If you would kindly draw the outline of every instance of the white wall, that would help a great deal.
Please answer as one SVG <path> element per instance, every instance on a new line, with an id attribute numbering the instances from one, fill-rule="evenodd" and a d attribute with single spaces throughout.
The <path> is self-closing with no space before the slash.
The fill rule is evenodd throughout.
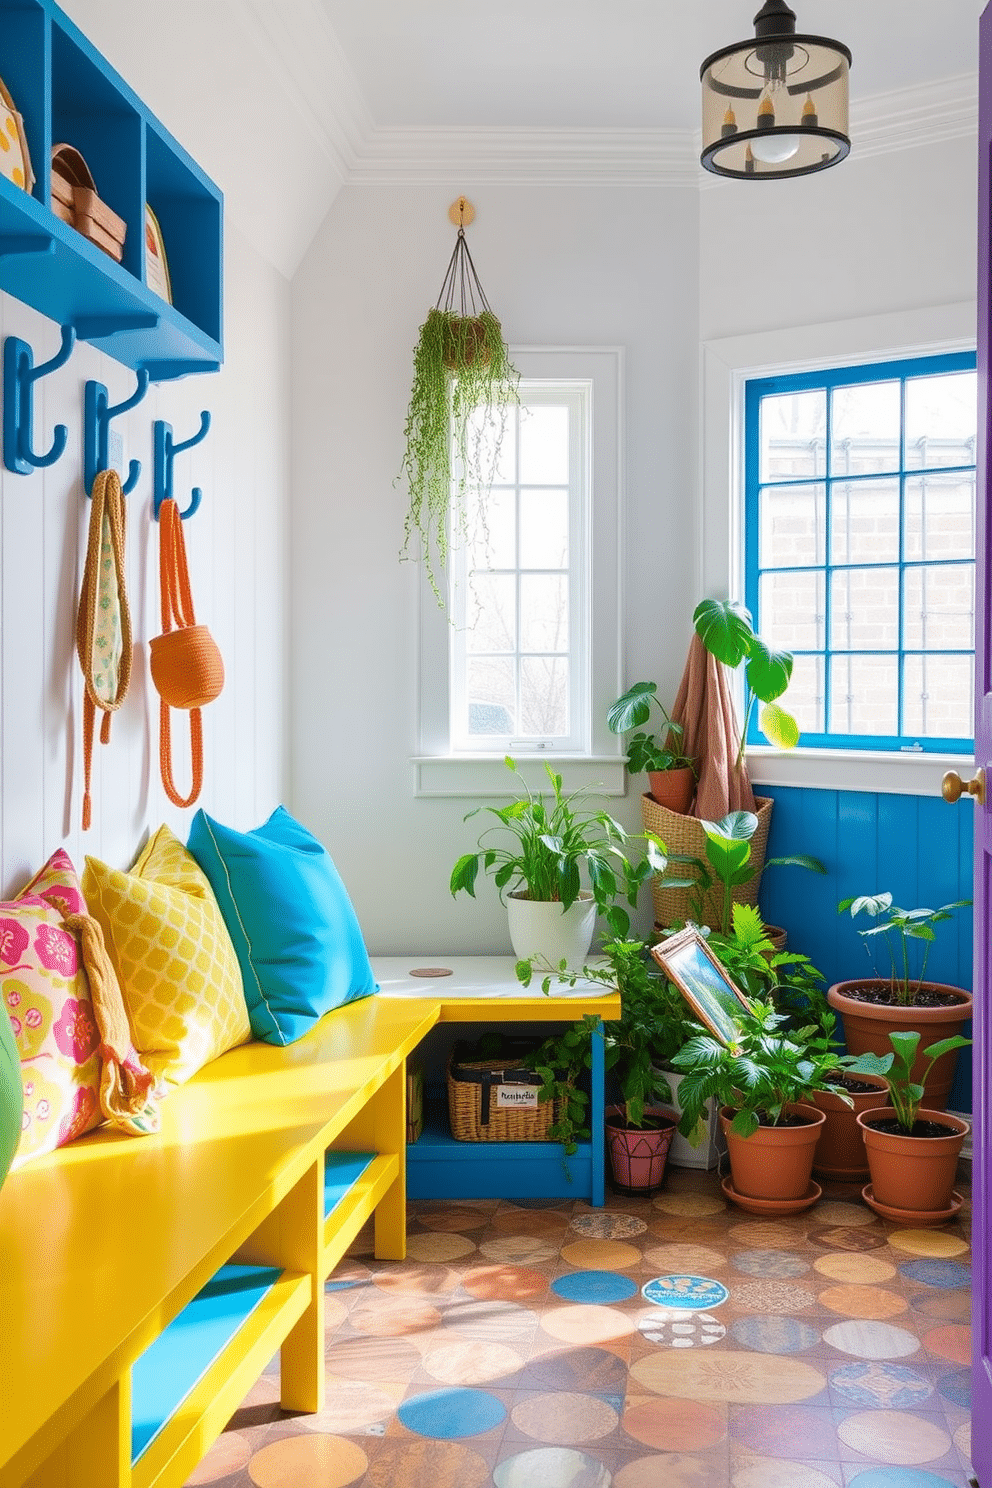
<path id="1" fill-rule="evenodd" d="M 977 222 L 977 166 L 975 141 L 961 139 L 859 159 L 856 148 L 841 166 L 793 181 L 758 183 L 725 182 L 700 193 L 700 334 L 701 340 L 957 302 L 975 297 Z"/>
<path id="2" fill-rule="evenodd" d="M 210 410 L 214 425 L 202 446 L 177 459 L 175 492 L 183 506 L 193 485 L 203 487 L 203 505 L 185 529 L 196 618 L 210 627 L 226 661 L 226 689 L 204 712 L 204 789 L 199 803 L 222 821 L 254 826 L 283 795 L 285 739 L 285 562 L 288 497 L 289 285 L 229 228 L 226 255 L 226 364 L 220 373 L 154 386 L 140 406 L 120 420 L 128 457 L 142 460 L 140 483 L 128 499 L 128 591 L 136 653 L 129 694 L 113 721 L 110 745 L 94 745 L 93 828 L 82 833 L 82 680 L 74 649 L 75 620 L 89 509 L 81 481 L 83 388 L 88 377 L 102 381 L 115 403 L 134 391 L 133 373 L 92 348 L 78 345 L 67 365 L 37 387 L 35 447 L 47 450 L 57 421 L 69 427 L 68 450 L 52 468 L 23 476 L 0 470 L 0 893 L 15 893 L 56 847 L 64 844 L 79 869 L 87 852 L 123 868 L 130 863 L 146 830 L 165 820 L 184 839 L 192 813 L 171 807 L 161 788 L 158 765 L 158 697 L 147 674 L 147 640 L 160 632 L 157 525 L 151 519 L 152 423 L 166 418 L 179 441 L 198 430 L 200 409 Z M 12 297 L 0 294 L 0 335 L 17 334 L 32 346 L 37 364 L 59 347 L 59 328 Z M 176 784 L 188 790 L 189 764 L 176 744 Z M 173 711 L 173 734 L 186 741 L 187 718 Z"/>
<path id="3" fill-rule="evenodd" d="M 472 801 L 414 799 L 411 757 L 416 751 L 417 570 L 398 561 L 406 503 L 404 489 L 395 487 L 417 330 L 436 299 L 455 238 L 446 209 L 463 192 L 478 209 L 468 240 L 483 285 L 511 343 L 532 345 L 624 345 L 626 353 L 627 676 L 656 678 L 670 697 L 681 675 L 692 610 L 698 356 L 696 191 L 481 184 L 458 180 L 443 188 L 349 187 L 340 194 L 294 280 L 294 474 L 292 562 L 292 805 L 329 847 L 352 894 L 370 948 L 377 952 L 509 951 L 504 918 L 490 880 L 480 887 L 478 902 L 451 899 L 446 886 L 453 862 L 475 841 L 474 825 L 461 822 Z M 614 804 L 629 826 L 640 830 L 636 794 Z"/>

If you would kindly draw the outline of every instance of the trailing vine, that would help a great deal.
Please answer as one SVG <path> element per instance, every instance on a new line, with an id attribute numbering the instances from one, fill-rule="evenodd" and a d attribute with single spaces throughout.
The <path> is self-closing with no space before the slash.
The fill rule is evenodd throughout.
<path id="1" fill-rule="evenodd" d="M 518 400 L 519 375 L 511 363 L 499 322 L 484 299 L 461 229 L 442 290 L 442 302 L 428 313 L 415 348 L 413 381 L 404 429 L 405 446 L 401 469 L 409 494 L 401 556 L 420 558 L 439 607 L 446 605 L 441 583 L 452 544 L 466 541 L 470 534 L 470 498 L 479 502 L 478 520 L 485 537 L 485 500 L 494 481 L 511 408 Z M 455 310 L 455 286 L 460 286 L 460 307 Z"/>

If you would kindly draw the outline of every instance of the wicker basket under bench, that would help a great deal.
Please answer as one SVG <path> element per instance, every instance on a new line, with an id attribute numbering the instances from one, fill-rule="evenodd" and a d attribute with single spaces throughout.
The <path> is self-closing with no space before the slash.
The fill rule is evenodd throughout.
<path id="1" fill-rule="evenodd" d="M 537 1100 L 543 1082 L 540 1075 L 522 1064 L 519 1052 L 499 1058 L 471 1059 L 464 1045 L 456 1044 L 449 1055 L 446 1072 L 449 1114 L 452 1136 L 460 1141 L 541 1142 L 550 1140 L 549 1129 L 557 1118 L 557 1102 Z"/>

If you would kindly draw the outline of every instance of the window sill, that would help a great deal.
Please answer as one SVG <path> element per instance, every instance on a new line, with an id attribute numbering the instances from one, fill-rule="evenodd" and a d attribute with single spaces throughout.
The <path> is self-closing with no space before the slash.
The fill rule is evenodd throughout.
<path id="1" fill-rule="evenodd" d="M 899 752 L 867 752 L 808 749 L 799 748 L 789 751 L 755 747 L 747 750 L 748 772 L 753 784 L 802 787 L 806 788 L 940 797 L 942 776 L 949 770 L 955 770 L 964 777 L 973 773 L 973 756 L 903 754 Z"/>
<path id="2" fill-rule="evenodd" d="M 424 798 L 447 798 L 512 797 L 515 793 L 513 776 L 504 764 L 505 754 L 417 756 L 412 758 L 415 774 L 414 796 Z M 566 755 L 537 750 L 514 756 L 519 778 L 532 790 L 543 791 L 549 787 L 544 765 L 551 765 L 563 778 L 566 793 L 586 787 L 594 794 L 605 797 L 622 797 L 626 791 L 625 765 L 622 759 L 615 756 Z"/>

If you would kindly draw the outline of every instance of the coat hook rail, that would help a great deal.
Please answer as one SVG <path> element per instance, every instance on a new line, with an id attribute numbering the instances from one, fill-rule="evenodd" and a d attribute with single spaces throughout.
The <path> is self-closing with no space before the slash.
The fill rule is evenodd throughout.
<path id="1" fill-rule="evenodd" d="M 58 353 L 48 361 L 34 366 L 32 348 L 16 336 L 8 336 L 4 343 L 3 372 L 3 457 L 6 468 L 18 474 L 29 474 L 33 469 L 51 466 L 60 458 L 66 447 L 68 432 L 66 425 L 59 424 L 55 428 L 52 446 L 46 454 L 35 453 L 32 443 L 34 386 L 40 379 L 62 367 L 69 359 L 76 343 L 76 331 L 72 325 L 61 327 L 62 344 Z"/>
<path id="2" fill-rule="evenodd" d="M 91 495 L 97 472 L 109 468 L 109 427 L 111 420 L 137 406 L 146 395 L 149 385 L 149 374 L 144 368 L 136 372 L 137 384 L 135 392 L 131 397 L 116 405 L 110 405 L 106 387 L 97 381 L 87 381 L 85 387 L 84 420 L 84 485 L 87 495 Z M 134 488 L 140 475 L 141 467 L 139 460 L 130 460 L 128 478 L 122 484 L 122 494 L 129 494 Z"/>
<path id="3" fill-rule="evenodd" d="M 153 508 L 154 517 L 158 519 L 162 502 L 173 499 L 173 471 L 175 455 L 196 446 L 206 437 L 211 425 L 211 414 L 205 410 L 200 415 L 200 429 L 193 437 L 181 442 L 175 442 L 171 425 L 163 420 L 155 420 L 153 441 L 154 455 Z M 201 504 L 202 492 L 200 487 L 193 487 L 190 504 L 179 513 L 183 521 L 194 514 Z"/>

